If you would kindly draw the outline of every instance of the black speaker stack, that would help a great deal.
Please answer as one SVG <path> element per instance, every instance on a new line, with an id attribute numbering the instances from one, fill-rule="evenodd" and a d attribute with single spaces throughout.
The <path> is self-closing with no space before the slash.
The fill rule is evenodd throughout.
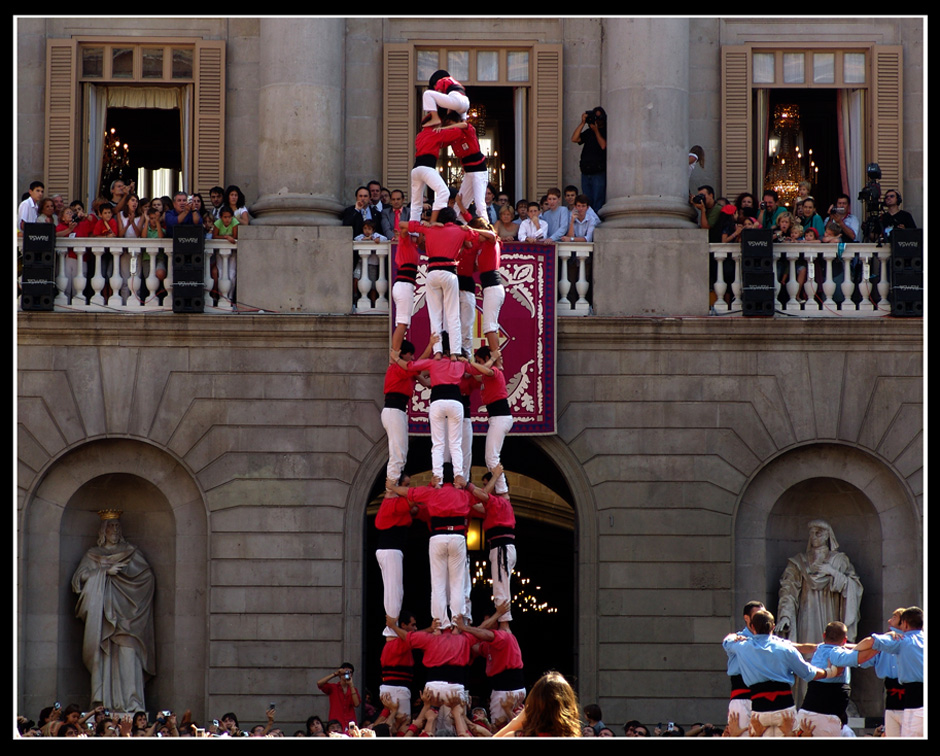
<path id="1" fill-rule="evenodd" d="M 205 305 L 205 234 L 200 226 L 178 225 L 173 228 L 172 304 L 174 313 L 203 313 Z"/>
<path id="2" fill-rule="evenodd" d="M 891 308 L 891 315 L 899 317 L 923 317 L 923 229 L 894 229 L 891 234 L 891 277 L 888 298 Z"/>
<path id="3" fill-rule="evenodd" d="M 53 311 L 55 298 L 57 294 L 55 279 L 55 226 L 50 223 L 25 223 L 23 227 L 23 264 L 21 278 L 21 308 L 25 311 Z"/>
<path id="4" fill-rule="evenodd" d="M 742 312 L 745 317 L 773 317 L 775 310 L 775 270 L 773 256 L 772 231 L 768 229 L 744 229 L 741 234 Z"/>

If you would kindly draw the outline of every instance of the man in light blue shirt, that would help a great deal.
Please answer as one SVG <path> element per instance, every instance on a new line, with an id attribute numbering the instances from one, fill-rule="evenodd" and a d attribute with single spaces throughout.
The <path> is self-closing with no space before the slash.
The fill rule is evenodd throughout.
<path id="1" fill-rule="evenodd" d="M 809 682 L 805 696 L 797 717 L 804 730 L 812 727 L 812 737 L 839 737 L 848 720 L 846 711 L 850 693 L 850 672 L 848 667 L 857 666 L 876 655 L 873 650 L 859 651 L 846 648 L 847 634 L 846 625 L 838 620 L 827 624 L 822 644 L 817 645 L 810 664 L 818 668 L 836 667 L 845 668 L 843 673 L 829 679 Z"/>
<path id="2" fill-rule="evenodd" d="M 550 188 L 547 193 L 547 201 L 550 208 L 541 214 L 541 219 L 547 223 L 548 227 L 548 237 L 551 241 L 556 242 L 560 240 L 568 231 L 570 223 L 570 214 L 567 207 L 561 204 L 561 190 L 557 188 Z"/>
<path id="3" fill-rule="evenodd" d="M 560 240 L 566 242 L 570 241 L 579 242 L 592 242 L 594 229 L 599 221 L 595 220 L 598 216 L 589 214 L 589 200 L 586 195 L 580 195 L 576 198 L 575 211 L 571 216 L 570 224 L 567 232 Z"/>
<path id="4" fill-rule="evenodd" d="M 807 681 L 834 677 L 842 671 L 836 668 L 822 669 L 808 664 L 794 644 L 772 635 L 775 624 L 773 615 L 765 608 L 754 613 L 751 618 L 751 627 L 754 634 L 752 638 L 744 638 L 735 634 L 727 635 L 723 642 L 726 652 L 737 657 L 744 682 L 750 688 L 752 712 L 763 727 L 762 737 L 782 737 L 783 733 L 781 726 L 786 719 L 793 719 L 796 713 L 792 691 L 792 686 L 797 676 Z"/>
<path id="5" fill-rule="evenodd" d="M 924 657 L 923 610 L 913 605 L 904 610 L 900 618 L 900 628 L 903 633 L 875 634 L 856 644 L 856 650 L 872 649 L 897 656 L 898 679 L 904 689 L 904 709 L 901 726 L 901 737 L 923 737 L 923 693 Z"/>
<path id="6" fill-rule="evenodd" d="M 742 737 L 749 736 L 749 724 L 751 716 L 751 693 L 744 681 L 740 671 L 740 662 L 736 654 L 726 650 L 728 656 L 727 671 L 731 684 L 731 691 L 728 712 L 729 721 L 736 716 L 739 729 L 743 730 Z M 747 638 L 753 637 L 751 626 L 751 616 L 756 612 L 765 608 L 761 601 L 749 601 L 745 606 L 743 612 L 745 627 L 737 632 L 737 636 Z"/>
<path id="7" fill-rule="evenodd" d="M 865 668 L 873 667 L 877 676 L 884 680 L 885 696 L 884 729 L 884 737 L 900 737 L 904 705 L 903 687 L 898 679 L 897 655 L 885 653 L 878 653 L 873 657 L 859 666 Z M 888 622 L 889 632 L 900 629 L 900 618 L 904 611 L 905 607 L 900 607 L 894 611 Z"/>

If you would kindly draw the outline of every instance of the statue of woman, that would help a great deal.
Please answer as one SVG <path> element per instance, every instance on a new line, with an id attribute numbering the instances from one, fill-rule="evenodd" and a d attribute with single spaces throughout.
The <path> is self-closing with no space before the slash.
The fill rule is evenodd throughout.
<path id="1" fill-rule="evenodd" d="M 153 572 L 138 548 L 124 541 L 118 512 L 104 510 L 96 547 L 87 550 L 72 578 L 72 590 L 80 595 L 76 607 L 76 615 L 85 625 L 82 649 L 83 660 L 91 675 L 91 706 L 102 705 L 112 710 L 130 712 L 144 710 L 144 675 L 152 676 L 155 670 L 154 653 L 153 605 L 155 585 Z"/>
<path id="2" fill-rule="evenodd" d="M 791 557 L 780 580 L 778 617 L 775 633 L 794 642 L 819 643 L 826 626 L 830 621 L 841 621 L 846 625 L 848 641 L 854 641 L 856 637 L 860 604 L 863 588 L 848 557 L 840 551 L 831 527 L 825 520 L 815 520 L 809 523 L 809 538 L 806 552 Z"/>

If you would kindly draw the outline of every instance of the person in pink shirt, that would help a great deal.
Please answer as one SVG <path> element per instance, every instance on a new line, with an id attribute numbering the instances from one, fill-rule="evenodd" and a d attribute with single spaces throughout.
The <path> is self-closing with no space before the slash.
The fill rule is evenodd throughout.
<path id="1" fill-rule="evenodd" d="M 474 362 L 468 364 L 468 372 L 483 375 L 481 394 L 482 403 L 487 406 L 488 420 L 488 428 L 485 447 L 485 461 L 488 468 L 492 473 L 500 463 L 501 451 L 505 439 L 514 424 L 508 399 L 505 376 L 501 368 L 501 357 L 499 351 L 491 351 L 488 346 L 484 346 L 474 352 Z M 509 489 L 503 474 L 498 476 L 495 491 L 498 495 L 506 493 Z"/>

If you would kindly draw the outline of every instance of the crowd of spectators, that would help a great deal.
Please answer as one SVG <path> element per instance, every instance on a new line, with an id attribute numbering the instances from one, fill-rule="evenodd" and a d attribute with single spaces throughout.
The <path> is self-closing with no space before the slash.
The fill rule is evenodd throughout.
<path id="1" fill-rule="evenodd" d="M 137 194 L 135 182 L 118 178 L 111 182 L 108 196 L 98 196 L 87 211 L 82 201 L 77 198 L 67 205 L 61 194 L 44 198 L 45 187 L 42 181 L 33 181 L 21 200 L 18 211 L 18 233 L 22 233 L 24 223 L 52 223 L 57 237 L 82 238 L 125 238 L 160 239 L 172 236 L 174 226 L 183 225 L 201 227 L 206 239 L 223 239 L 237 245 L 239 225 L 249 224 L 251 220 L 243 192 L 234 184 L 226 188 L 216 186 L 209 190 L 209 204 L 205 203 L 200 193 L 190 194 L 180 191 L 173 196 L 141 197 Z M 92 295 L 90 280 L 95 273 L 96 260 L 93 252 L 85 251 L 80 262 L 76 251 L 69 250 L 66 254 L 64 273 L 68 281 L 66 295 L 74 298 L 73 282 L 81 263 L 83 276 L 89 281 L 83 293 L 86 299 Z M 140 278 L 145 279 L 152 271 L 160 283 L 159 289 L 151 294 L 161 299 L 167 295 L 162 283 L 167 275 L 167 254 L 160 251 L 153 262 L 147 252 L 141 255 Z M 101 274 L 106 280 L 103 294 L 107 300 L 112 294 L 110 280 L 113 270 L 113 254 L 106 252 L 101 255 Z M 130 260 L 125 256 L 122 260 L 121 278 L 128 282 L 130 274 Z M 217 282 L 219 276 L 217 255 L 213 255 L 211 266 L 212 279 Z M 234 289 L 235 259 L 231 256 L 229 276 Z"/>
<path id="2" fill-rule="evenodd" d="M 519 199 L 514 205 L 508 194 L 489 184 L 486 190 L 486 213 L 490 224 L 502 242 L 523 242 L 535 244 L 552 244 L 571 241 L 592 242 L 594 230 L 601 222 L 587 195 L 580 192 L 576 185 L 566 186 L 564 192 L 556 187 L 549 188 L 538 200 Z M 358 188 L 355 193 L 355 203 L 345 208 L 341 214 L 342 224 L 351 227 L 356 241 L 368 240 L 382 242 L 393 240 L 397 235 L 399 217 L 409 218 L 409 205 L 402 190 L 388 190 L 376 180 Z M 448 205 L 469 215 L 476 215 L 474 206 L 463 207 L 456 187 L 451 187 Z M 431 216 L 431 204 L 425 200 L 422 206 L 422 220 L 429 220 Z"/>

